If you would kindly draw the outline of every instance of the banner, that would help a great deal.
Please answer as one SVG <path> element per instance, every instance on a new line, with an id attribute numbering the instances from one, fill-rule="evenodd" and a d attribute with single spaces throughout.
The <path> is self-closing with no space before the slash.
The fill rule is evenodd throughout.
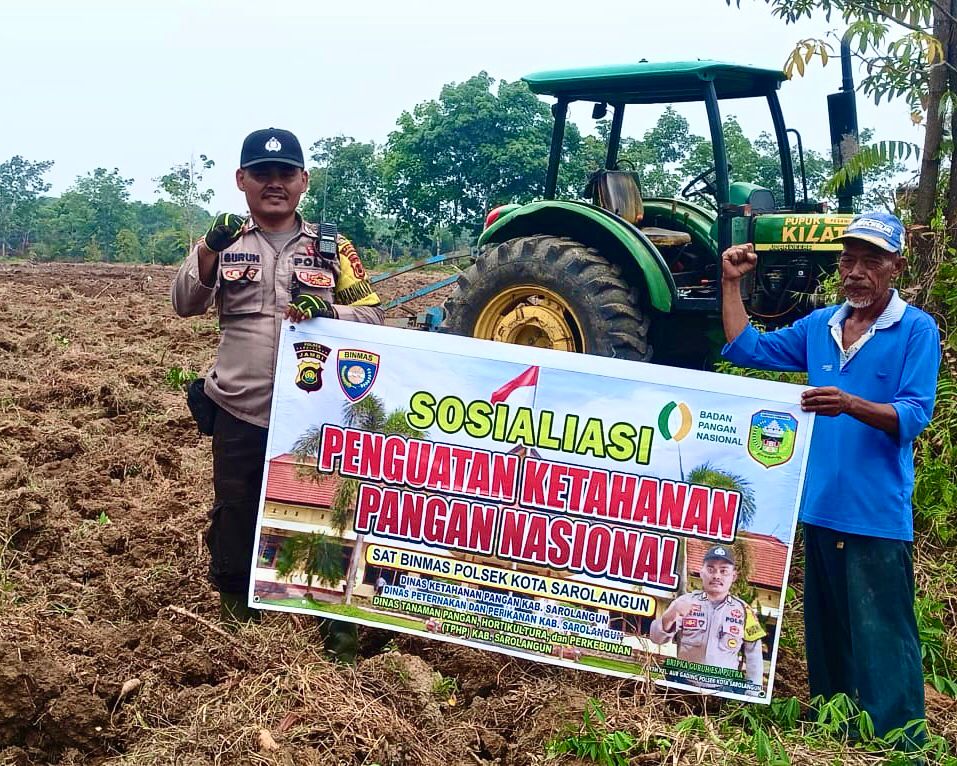
<path id="1" fill-rule="evenodd" d="M 800 410 L 798 386 L 444 335 L 328 320 L 282 326 L 250 594 L 252 607 L 326 616 L 615 676 L 652 678 L 662 684 L 761 703 L 770 700 L 789 562 L 813 418 Z"/>

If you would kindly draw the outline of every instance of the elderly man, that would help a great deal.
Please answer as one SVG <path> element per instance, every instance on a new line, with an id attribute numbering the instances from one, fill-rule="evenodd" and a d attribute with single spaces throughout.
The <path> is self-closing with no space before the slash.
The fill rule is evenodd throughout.
<path id="1" fill-rule="evenodd" d="M 913 441 L 932 417 L 940 355 L 940 335 L 932 317 L 905 302 L 890 284 L 903 271 L 903 226 L 897 218 L 881 211 L 855 216 L 844 232 L 838 266 L 846 302 L 813 312 L 787 328 L 762 335 L 750 325 L 740 292 L 740 279 L 757 265 L 751 245 L 733 246 L 723 253 L 723 321 L 727 342 L 722 354 L 736 365 L 766 369 L 807 372 L 811 388 L 802 394 L 802 409 L 818 414 L 811 445 L 802 510 L 805 546 L 805 626 L 810 692 L 828 698 L 843 691 L 870 714 L 878 736 L 925 716 L 921 654 L 913 607 L 912 538 Z"/>
<path id="2" fill-rule="evenodd" d="M 743 670 L 754 691 L 760 690 L 763 684 L 764 663 L 761 638 L 767 635 L 747 603 L 729 592 L 738 575 L 735 559 L 731 548 L 721 545 L 713 545 L 704 554 L 700 574 L 703 588 L 678 597 L 650 626 L 649 636 L 654 643 L 663 644 L 673 641 L 677 644 L 677 657 L 681 660 L 733 670 Z"/>
<path id="3" fill-rule="evenodd" d="M 206 540 L 210 553 L 209 578 L 219 592 L 224 620 L 252 620 L 258 615 L 246 605 L 263 472 L 278 341 L 283 317 L 299 322 L 318 317 L 382 324 L 384 316 L 353 245 L 328 226 L 305 223 L 296 209 L 309 184 L 299 140 L 289 131 L 271 128 L 250 133 L 243 142 L 235 183 L 245 196 L 250 216 L 221 214 L 189 254 L 172 284 L 172 303 L 176 313 L 183 317 L 201 315 L 215 304 L 222 333 L 216 360 L 198 397 L 201 411 L 216 413 L 205 426 L 212 436 L 214 499 Z M 345 644 L 354 643 L 353 628 L 341 628 Z"/>

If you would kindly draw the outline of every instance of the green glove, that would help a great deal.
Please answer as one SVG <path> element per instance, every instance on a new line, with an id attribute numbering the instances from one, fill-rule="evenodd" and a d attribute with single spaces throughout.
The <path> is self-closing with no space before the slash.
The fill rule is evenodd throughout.
<path id="1" fill-rule="evenodd" d="M 308 318 L 336 318 L 336 314 L 333 306 L 324 300 L 313 295 L 308 294 L 304 294 L 299 296 L 289 304 L 296 308 Z"/>
<path id="2" fill-rule="evenodd" d="M 241 235 L 246 218 L 233 214 L 221 213 L 216 218 L 204 237 L 206 246 L 212 251 L 221 252 L 238 240 Z"/>

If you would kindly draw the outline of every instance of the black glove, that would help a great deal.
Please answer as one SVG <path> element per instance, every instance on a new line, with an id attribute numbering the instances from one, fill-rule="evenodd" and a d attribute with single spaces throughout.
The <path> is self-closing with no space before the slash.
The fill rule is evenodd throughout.
<path id="1" fill-rule="evenodd" d="M 238 240 L 242 233 L 243 226 L 246 222 L 246 218 L 233 214 L 221 213 L 216 218 L 204 237 L 206 246 L 212 251 L 221 252 Z"/>
<path id="2" fill-rule="evenodd" d="M 313 295 L 308 294 L 304 294 L 299 296 L 289 304 L 295 308 L 308 318 L 336 318 L 336 314 L 333 306 L 324 300 Z"/>

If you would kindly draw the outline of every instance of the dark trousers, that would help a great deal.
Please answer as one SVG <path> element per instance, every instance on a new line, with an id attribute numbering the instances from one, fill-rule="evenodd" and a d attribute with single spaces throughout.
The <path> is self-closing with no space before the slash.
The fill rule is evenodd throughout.
<path id="1" fill-rule="evenodd" d="M 249 586 L 251 564 L 266 450 L 267 430 L 241 420 L 220 408 L 216 416 L 212 444 L 213 460 L 214 504 L 210 516 L 210 525 L 206 535 L 206 543 L 210 554 L 209 579 L 220 593 L 245 594 Z"/>
<path id="2" fill-rule="evenodd" d="M 911 542 L 842 533 L 814 525 L 804 525 L 806 559 L 804 605 L 810 695 L 828 698 L 842 691 L 871 715 L 876 735 L 882 736 L 892 729 L 904 727 L 909 721 L 924 718 L 924 686 L 919 638 L 914 611 L 914 584 Z M 914 736 L 912 744 L 923 742 L 923 736 Z"/>

